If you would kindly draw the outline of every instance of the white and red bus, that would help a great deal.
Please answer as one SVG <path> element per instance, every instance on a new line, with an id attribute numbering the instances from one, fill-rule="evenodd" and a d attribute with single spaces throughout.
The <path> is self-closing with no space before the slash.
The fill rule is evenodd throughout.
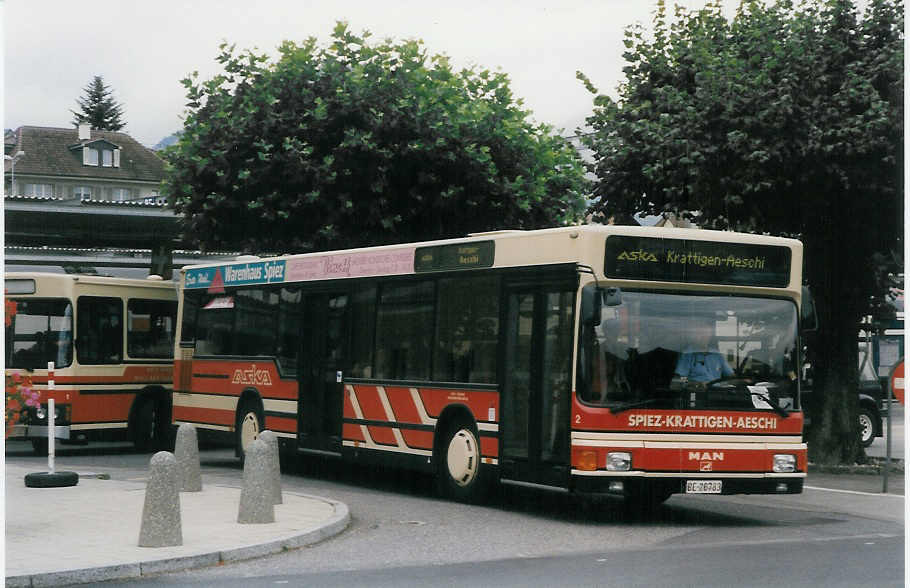
<path id="1" fill-rule="evenodd" d="M 474 499 L 490 480 L 584 492 L 607 492 L 655 503 L 674 493 L 801 493 L 807 463 L 798 390 L 802 247 L 796 240 L 706 230 L 608 226 L 576 226 L 546 230 L 493 232 L 460 239 L 238 261 L 183 268 L 180 279 L 180 326 L 175 361 L 174 421 L 233 434 L 239 453 L 264 428 L 275 431 L 284 447 L 304 453 L 383 462 L 435 472 L 447 496 Z M 680 366 L 697 345 L 691 337 L 694 326 L 709 335 L 714 366 L 728 365 L 719 376 L 706 381 L 692 368 L 682 375 Z"/>
<path id="2" fill-rule="evenodd" d="M 23 406 L 10 438 L 29 438 L 38 453 L 47 453 L 48 431 L 47 405 L 49 397 L 55 400 L 55 438 L 74 441 L 117 436 L 126 432 L 137 448 L 148 450 L 163 447 L 170 425 L 170 406 L 173 370 L 173 349 L 176 330 L 177 291 L 174 283 L 155 277 L 145 280 L 82 275 L 8 271 L 5 275 L 6 318 L 5 359 L 6 374 L 27 375 L 40 394 L 40 407 Z M 48 390 L 48 380 L 54 380 L 54 390 Z"/>

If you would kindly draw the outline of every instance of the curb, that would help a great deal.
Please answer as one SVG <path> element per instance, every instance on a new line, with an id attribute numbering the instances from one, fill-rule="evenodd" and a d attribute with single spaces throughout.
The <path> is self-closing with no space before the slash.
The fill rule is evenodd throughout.
<path id="1" fill-rule="evenodd" d="M 808 463 L 808 472 L 837 474 L 884 475 L 886 467 L 884 458 L 869 457 L 867 464 L 824 464 Z M 904 474 L 905 470 L 904 460 L 892 458 L 889 473 Z"/>
<path id="2" fill-rule="evenodd" d="M 300 534 L 285 536 L 265 543 L 226 549 L 214 552 L 125 564 L 15 576 L 6 578 L 6 587 L 37 587 L 92 583 L 108 581 L 137 579 L 163 573 L 213 566 L 266 556 L 314 544 L 339 534 L 347 528 L 351 520 L 349 509 L 345 503 L 311 495 L 292 493 L 298 496 L 331 504 L 335 511 L 335 515 L 319 526 Z"/>

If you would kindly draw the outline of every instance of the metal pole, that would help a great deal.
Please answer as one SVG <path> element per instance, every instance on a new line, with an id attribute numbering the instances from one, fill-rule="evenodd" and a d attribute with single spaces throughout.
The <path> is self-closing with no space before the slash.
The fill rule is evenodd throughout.
<path id="1" fill-rule="evenodd" d="M 892 444 L 891 440 L 892 432 L 892 418 L 894 391 L 895 373 L 898 366 L 902 366 L 904 361 L 902 356 L 897 363 L 892 366 L 888 379 L 887 394 L 888 409 L 886 433 L 886 454 L 885 471 L 883 477 L 883 493 L 888 493 L 888 485 L 889 473 L 891 462 L 891 448 Z"/>
<path id="2" fill-rule="evenodd" d="M 893 378 L 889 378 L 887 389 L 888 389 L 886 400 L 888 409 L 886 421 L 886 454 L 885 469 L 883 477 L 883 493 L 888 493 L 888 484 L 891 456 L 892 432 L 892 416 L 893 406 L 892 402 L 893 392 L 892 386 Z"/>
<path id="3" fill-rule="evenodd" d="M 55 401 L 51 397 L 48 401 L 48 451 L 48 465 L 49 471 L 52 475 L 54 473 L 55 447 L 54 439 L 55 419 L 54 413 L 55 411 Z"/>
<path id="4" fill-rule="evenodd" d="M 54 362 L 48 362 L 48 454 L 48 468 L 50 473 L 53 474 L 55 470 L 55 400 L 49 396 L 55 390 L 54 373 Z"/>

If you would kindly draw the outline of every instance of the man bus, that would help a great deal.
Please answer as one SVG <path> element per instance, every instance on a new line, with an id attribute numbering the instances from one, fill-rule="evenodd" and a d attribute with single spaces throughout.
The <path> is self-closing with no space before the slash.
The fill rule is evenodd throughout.
<path id="1" fill-rule="evenodd" d="M 579 226 L 543 230 L 494 232 L 450 240 L 268 258 L 183 268 L 180 277 L 180 329 L 175 360 L 174 421 L 233 435 L 239 454 L 265 427 L 277 433 L 283 447 L 306 454 L 392 464 L 436 473 L 442 493 L 459 500 L 476 500 L 490 481 L 574 491 L 613 493 L 652 506 L 673 494 L 800 493 L 807 467 L 798 390 L 802 247 L 797 240 L 702 230 L 607 226 Z M 712 381 L 674 375 L 695 324 L 710 331 L 711 348 L 728 366 Z"/>
<path id="2" fill-rule="evenodd" d="M 6 317 L 5 361 L 6 374 L 28 375 L 40 394 L 40 407 L 21 406 L 11 437 L 29 439 L 37 453 L 46 453 L 48 440 L 48 399 L 55 399 L 55 439 L 80 441 L 126 432 L 137 448 L 147 450 L 162 448 L 169 429 L 177 298 L 175 285 L 154 276 L 147 280 L 65 274 L 13 272 L 5 274 Z M 54 390 L 48 390 L 48 380 L 54 380 Z"/>

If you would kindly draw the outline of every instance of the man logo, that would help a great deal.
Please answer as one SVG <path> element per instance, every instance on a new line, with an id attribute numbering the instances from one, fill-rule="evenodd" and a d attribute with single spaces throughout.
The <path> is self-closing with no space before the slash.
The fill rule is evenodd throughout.
<path id="1" fill-rule="evenodd" d="M 690 451 L 687 458 L 691 461 L 724 461 L 724 452 L 710 452 Z"/>
<path id="2" fill-rule="evenodd" d="M 619 254 L 617 258 L 618 260 L 629 261 L 639 261 L 656 262 L 658 261 L 656 255 L 642 250 L 636 251 L 625 251 Z"/>

